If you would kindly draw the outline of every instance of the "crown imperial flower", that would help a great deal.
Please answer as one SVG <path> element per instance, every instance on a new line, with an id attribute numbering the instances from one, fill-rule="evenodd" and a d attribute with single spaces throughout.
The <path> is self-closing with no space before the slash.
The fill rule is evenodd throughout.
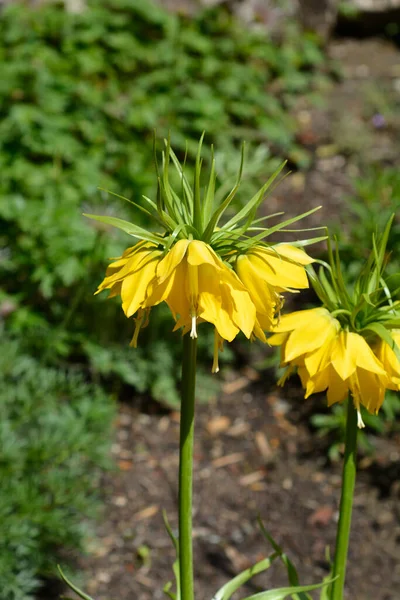
<path id="1" fill-rule="evenodd" d="M 314 393 L 326 391 L 328 405 L 344 401 L 350 393 L 358 413 L 358 426 L 364 427 L 360 410 L 361 404 L 371 413 L 377 413 L 384 400 L 386 389 L 400 390 L 400 357 L 397 345 L 400 341 L 400 329 L 396 329 L 400 323 L 400 316 L 396 309 L 397 303 L 393 302 L 388 286 L 382 275 L 385 264 L 385 246 L 390 225 L 389 221 L 382 238 L 379 251 L 374 241 L 375 250 L 356 283 L 352 294 L 346 289 L 339 260 L 331 260 L 327 266 L 330 281 L 321 270 L 318 278 L 314 272 L 311 277 L 315 289 L 325 306 L 284 315 L 273 329 L 274 333 L 267 341 L 272 345 L 281 346 L 281 366 L 287 368 L 279 383 L 282 384 L 296 367 L 305 391 L 305 399 Z"/>
<path id="2" fill-rule="evenodd" d="M 314 393 L 327 391 L 327 400 L 329 406 L 337 402 L 342 403 L 350 392 L 359 415 L 359 425 L 362 426 L 360 405 L 364 405 L 369 412 L 377 413 L 383 402 L 385 390 L 389 385 L 389 376 L 383 365 L 365 339 L 359 334 L 342 329 L 340 324 L 324 307 L 291 313 L 281 318 L 281 322 L 275 329 L 276 333 L 267 341 L 272 345 L 281 345 L 282 366 L 289 366 L 289 373 L 296 365 L 307 398 Z"/>
<path id="3" fill-rule="evenodd" d="M 243 165 L 243 153 L 238 179 L 233 189 L 220 204 L 215 206 L 215 166 L 213 158 L 208 184 L 202 197 L 200 192 L 201 144 L 200 140 L 193 189 L 189 184 L 178 160 L 167 141 L 159 183 L 157 202 L 143 197 L 150 210 L 138 206 L 164 230 L 163 234 L 153 233 L 126 221 L 112 217 L 88 215 L 92 218 L 118 227 L 139 240 L 108 266 L 105 278 L 98 288 L 97 293 L 109 288 L 111 297 L 120 295 L 125 316 L 134 318 L 136 325 L 131 345 L 136 346 L 140 329 L 147 325 L 151 308 L 163 302 L 168 305 L 175 320 L 175 327 L 195 338 L 199 322 L 210 322 L 215 328 L 213 372 L 218 371 L 218 354 L 224 340 L 232 341 L 240 331 L 249 339 L 257 337 L 266 342 L 265 334 L 276 322 L 282 303 L 282 293 L 309 287 L 305 267 L 313 261 L 301 248 L 286 244 L 268 246 L 264 239 L 271 233 L 301 218 L 295 217 L 271 228 L 254 227 L 253 219 L 268 187 L 279 173 L 280 168 L 242 210 L 220 227 L 219 221 L 238 189 Z M 169 166 L 171 159 L 181 180 L 181 196 L 169 185 Z M 249 237 L 248 232 L 254 232 L 254 237 Z"/>
<path id="4" fill-rule="evenodd" d="M 308 287 L 308 280 L 304 265 L 312 264 L 313 260 L 301 249 L 288 244 L 281 244 L 270 247 L 259 245 L 250 248 L 248 252 L 238 256 L 235 265 L 235 269 L 240 279 L 248 290 L 257 312 L 255 335 L 265 342 L 264 331 L 270 331 L 277 322 L 277 316 L 283 303 L 282 291 L 295 291 Z"/>

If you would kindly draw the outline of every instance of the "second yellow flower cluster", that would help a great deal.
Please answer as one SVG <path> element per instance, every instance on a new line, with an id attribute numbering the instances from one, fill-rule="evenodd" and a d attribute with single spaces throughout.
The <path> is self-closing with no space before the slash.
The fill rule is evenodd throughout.
<path id="1" fill-rule="evenodd" d="M 286 373 L 281 380 L 281 384 L 296 366 L 306 392 L 305 397 L 327 390 L 328 405 L 345 400 L 350 392 L 359 416 L 359 427 L 363 426 L 360 410 L 361 403 L 370 413 L 377 413 L 383 402 L 386 389 L 400 390 L 400 364 L 394 352 L 387 343 L 380 339 L 370 344 L 360 334 L 344 330 L 337 319 L 325 308 L 316 308 L 308 310 L 298 311 L 282 317 L 279 324 L 274 328 L 275 334 L 268 340 L 271 345 L 281 345 L 281 365 L 287 367 Z M 390 334 L 396 343 L 400 345 L 400 330 L 393 329 Z"/>

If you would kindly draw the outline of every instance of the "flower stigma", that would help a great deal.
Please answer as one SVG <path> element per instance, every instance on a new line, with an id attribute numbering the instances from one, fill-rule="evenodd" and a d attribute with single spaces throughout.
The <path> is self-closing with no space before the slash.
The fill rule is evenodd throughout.
<path id="1" fill-rule="evenodd" d="M 193 339 L 197 338 L 196 322 L 197 318 L 195 314 L 191 316 L 191 328 L 190 337 Z"/>

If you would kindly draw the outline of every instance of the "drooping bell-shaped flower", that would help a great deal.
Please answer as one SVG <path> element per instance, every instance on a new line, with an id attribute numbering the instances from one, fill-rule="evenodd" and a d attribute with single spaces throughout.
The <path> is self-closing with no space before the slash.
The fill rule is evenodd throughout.
<path id="1" fill-rule="evenodd" d="M 400 325 L 400 315 L 397 311 L 397 304 L 389 295 L 389 289 L 383 279 L 384 253 L 388 229 L 385 229 L 379 253 L 375 250 L 365 270 L 361 273 L 352 293 L 345 288 L 339 261 L 331 262 L 329 273 L 330 281 L 323 272 L 318 278 L 314 273 L 312 279 L 315 289 L 325 306 L 284 315 L 273 329 L 274 333 L 267 341 L 272 345 L 281 346 L 281 365 L 287 369 L 280 381 L 281 385 L 296 367 L 307 397 L 316 392 L 327 392 L 328 405 L 345 400 L 350 393 L 358 413 L 358 425 L 363 427 L 360 408 L 362 404 L 370 413 L 377 413 L 384 400 L 386 389 L 400 390 L 400 357 L 397 345 L 400 341 L 400 330 L 395 328 Z"/>
<path id="2" fill-rule="evenodd" d="M 342 329 L 339 321 L 323 308 L 317 308 L 284 315 L 276 329 L 277 333 L 268 339 L 270 345 L 281 345 L 281 366 L 297 367 L 302 384 L 305 389 L 305 399 L 314 393 L 327 391 L 328 406 L 338 402 L 343 402 L 351 392 L 359 416 L 361 404 L 371 413 L 377 413 L 383 401 L 385 390 L 388 386 L 389 380 L 387 372 L 365 339 L 359 334 Z"/>
<path id="3" fill-rule="evenodd" d="M 232 341 L 240 331 L 248 338 L 258 337 L 266 342 L 265 333 L 275 325 L 282 302 L 282 293 L 301 289 L 309 286 L 305 268 L 313 260 L 300 248 L 286 244 L 269 246 L 265 241 L 270 229 L 260 227 L 252 228 L 254 215 L 268 187 L 279 173 L 280 168 L 253 198 L 233 217 L 221 225 L 219 220 L 232 200 L 238 188 L 243 164 L 243 156 L 237 183 L 221 204 L 216 204 L 214 194 L 216 176 L 213 158 L 208 184 L 202 196 L 200 189 L 201 139 L 195 170 L 195 186 L 191 187 L 177 158 L 167 142 L 159 182 L 157 202 L 144 198 L 150 210 L 143 209 L 164 232 L 153 233 L 126 221 L 111 217 L 87 216 L 118 227 L 139 240 L 108 267 L 105 278 L 98 288 L 98 292 L 109 289 L 111 296 L 121 295 L 123 309 L 127 317 L 133 317 L 136 324 L 131 345 L 136 346 L 140 329 L 147 325 L 151 308 L 163 302 L 168 305 L 175 321 L 175 329 L 182 328 L 183 333 L 190 332 L 191 337 L 197 337 L 198 325 L 203 322 L 210 322 L 215 329 L 213 372 L 218 370 L 218 351 L 222 349 L 223 341 Z M 168 171 L 171 159 L 182 182 L 179 193 L 170 186 Z M 273 227 L 274 232 L 302 217 L 296 217 Z M 248 235 L 253 231 L 258 231 L 254 238 Z"/>
<path id="4" fill-rule="evenodd" d="M 281 244 L 269 247 L 260 245 L 256 245 L 236 258 L 235 269 L 240 279 L 248 290 L 251 298 L 255 305 L 257 313 L 257 329 L 254 334 L 264 340 L 263 331 L 270 331 L 276 323 L 283 299 L 282 292 L 300 290 L 308 287 L 308 278 L 304 266 L 314 261 L 300 248 L 286 244 Z"/>

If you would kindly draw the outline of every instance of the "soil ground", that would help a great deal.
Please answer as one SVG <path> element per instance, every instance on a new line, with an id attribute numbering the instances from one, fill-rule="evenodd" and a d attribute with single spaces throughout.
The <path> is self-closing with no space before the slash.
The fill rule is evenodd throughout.
<path id="1" fill-rule="evenodd" d="M 261 516 L 266 527 L 289 555 L 299 570 L 302 583 L 318 582 L 329 573 L 325 547 L 333 549 L 340 489 L 340 464 L 330 464 L 327 458 L 327 446 L 308 425 L 312 410 L 323 410 L 324 398 L 304 401 L 295 381 L 283 389 L 275 388 L 273 374 L 248 367 L 229 374 L 223 385 L 223 393 L 198 409 L 196 425 L 194 511 L 195 572 L 198 600 L 210 600 L 218 588 L 232 576 L 268 554 L 270 550 L 257 526 L 257 514 Z M 172 576 L 173 549 L 162 521 L 162 509 L 166 510 L 173 530 L 177 529 L 177 483 L 179 415 L 135 403 L 121 405 L 113 449 L 117 470 L 105 476 L 103 494 L 106 504 L 105 517 L 91 545 L 91 556 L 82 559 L 87 592 L 98 600 L 150 600 L 164 597 L 162 587 Z M 358 156 L 390 165 L 398 161 L 400 124 L 387 128 L 375 128 L 370 121 L 371 94 L 400 93 L 400 51 L 383 40 L 342 40 L 331 43 L 330 52 L 342 65 L 345 78 L 330 90 L 324 108 L 299 107 L 299 117 L 304 124 L 303 142 L 313 150 L 313 166 L 305 175 L 298 173 L 288 178 L 269 201 L 268 209 L 271 213 L 283 204 L 288 212 L 298 213 L 320 204 L 324 207 L 315 218 L 315 224 L 336 217 L 345 225 L 348 214 L 344 198 L 350 189 L 349 176 L 359 169 Z M 400 487 L 397 480 L 400 473 L 400 436 L 392 435 L 390 439 L 375 440 L 376 451 L 372 458 L 361 458 L 356 490 L 346 594 L 347 600 L 398 600 L 400 596 Z M 277 564 L 244 590 L 240 597 L 287 583 L 283 565 Z"/>

